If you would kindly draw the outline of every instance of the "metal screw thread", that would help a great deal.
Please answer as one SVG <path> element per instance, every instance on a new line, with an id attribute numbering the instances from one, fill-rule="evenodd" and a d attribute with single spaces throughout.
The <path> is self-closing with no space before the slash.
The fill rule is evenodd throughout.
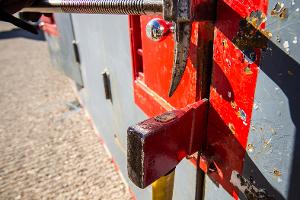
<path id="1" fill-rule="evenodd" d="M 72 13 L 79 13 L 102 14 L 114 14 L 135 15 L 144 15 L 154 13 L 158 14 L 162 12 L 162 0 L 61 0 L 61 5 L 59 6 L 63 12 Z"/>

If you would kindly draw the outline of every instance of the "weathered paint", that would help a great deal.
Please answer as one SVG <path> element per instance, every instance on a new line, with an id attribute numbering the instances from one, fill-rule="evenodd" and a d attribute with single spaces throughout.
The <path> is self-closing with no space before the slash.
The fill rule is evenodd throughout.
<path id="1" fill-rule="evenodd" d="M 300 88 L 300 46 L 297 41 L 300 36 L 300 14 L 299 12 L 300 2 L 291 0 L 281 1 L 270 0 L 267 17 L 266 27 L 272 36 L 268 42 L 268 49 L 262 53 L 260 68 L 256 87 L 250 131 L 247 144 L 253 147 L 248 149 L 246 154 L 243 172 L 243 176 L 252 178 L 258 187 L 262 187 L 276 199 L 299 199 L 300 194 L 299 185 L 300 184 L 299 177 L 300 161 L 299 154 L 300 106 L 299 102 L 300 98 L 299 92 Z"/>
<path id="2" fill-rule="evenodd" d="M 230 183 L 232 171 L 242 172 L 244 158 L 250 124 L 256 82 L 260 55 L 260 48 L 264 47 L 265 41 L 255 37 L 263 30 L 263 21 L 261 15 L 266 15 L 267 7 L 267 1 L 251 0 L 247 0 L 242 2 L 237 0 L 226 0 L 222 1 L 218 1 L 217 10 L 217 17 L 215 25 L 212 82 L 210 92 L 210 106 L 208 119 L 207 142 L 207 148 L 206 155 L 211 158 L 216 166 L 216 172 L 208 174 L 208 178 L 221 187 L 236 198 L 238 198 L 239 190 Z M 243 50 L 251 50 L 255 55 L 255 59 L 251 58 L 245 59 L 245 54 Z M 206 192 L 206 198 L 212 199 L 215 194 Z M 210 184 L 208 187 L 216 187 Z M 260 12 L 260 16 L 256 14 Z"/>
<path id="3" fill-rule="evenodd" d="M 142 190 L 132 184 L 127 175 L 126 160 L 126 131 L 129 126 L 147 118 L 134 102 L 134 93 L 132 85 L 133 81 L 132 75 L 133 71 L 131 62 L 128 17 L 124 16 L 84 15 L 72 15 L 76 37 L 79 43 L 79 47 L 81 58 L 82 75 L 85 86 L 80 92 L 82 99 L 94 122 L 98 131 L 102 136 L 131 189 L 136 195 L 136 199 L 142 199 L 144 200 L 151 199 L 151 187 Z M 186 176 L 175 175 L 175 188 L 183 188 L 185 193 L 175 192 L 174 199 L 183 200 L 189 200 L 195 198 L 196 181 L 194 175 L 196 172 L 195 168 L 190 163 L 184 162 L 177 167 L 177 171 L 184 172 Z M 112 97 L 113 101 L 107 100 L 105 98 L 104 88 L 101 74 L 106 68 L 110 75 Z"/>
<path id="4" fill-rule="evenodd" d="M 270 0 L 268 13 L 267 11 L 268 1 L 247 0 L 242 2 L 235 0 L 218 1 L 218 12 L 215 29 L 213 78 L 210 90 L 211 105 L 209 117 L 207 159 L 202 163 L 208 173 L 205 189 L 206 193 L 205 199 L 231 199 L 232 194 L 236 199 L 240 191 L 230 182 L 233 171 L 255 181 L 255 186 L 263 189 L 278 199 L 298 199 L 299 191 L 296 186 L 299 185 L 299 141 L 297 136 L 300 121 L 299 112 L 299 55 L 299 3 L 295 1 L 284 1 L 284 8 L 279 9 L 277 15 L 273 10 L 278 2 Z M 124 157 L 125 143 L 124 133 L 128 126 L 147 117 L 133 104 L 133 94 L 138 105 L 150 116 L 158 114 L 171 109 L 183 107 L 205 96 L 205 88 L 209 81 L 205 81 L 206 68 L 209 64 L 209 42 L 212 38 L 211 31 L 214 27 L 209 23 L 198 22 L 193 25 L 195 37 L 190 50 L 190 70 L 185 72 L 186 81 L 180 84 L 181 90 L 176 96 L 169 99 L 167 95 L 171 71 L 172 54 L 165 53 L 173 50 L 172 37 L 163 47 L 155 43 L 149 44 L 146 51 L 151 53 L 149 58 L 141 42 L 137 49 L 137 55 L 143 55 L 145 69 L 140 65 L 134 69 L 134 93 L 132 87 L 131 69 L 128 38 L 126 18 L 99 16 L 75 16 L 75 32 L 78 37 L 82 56 L 83 78 L 87 88 L 81 90 L 81 94 L 96 124 L 97 128 L 104 136 L 112 153 L 116 156 L 116 160 L 124 174 L 126 174 Z M 195 169 L 184 160 L 177 168 L 182 171 L 175 178 L 174 199 L 193 199 L 195 192 Z M 107 67 L 112 77 L 112 95 L 115 100 L 112 104 L 104 99 L 103 85 L 100 74 Z M 149 199 L 151 194 L 131 186 L 139 199 Z M 258 28 L 260 37 L 251 33 Z M 156 52 L 156 46 L 165 50 Z M 258 48 L 265 48 L 262 54 Z M 256 23 L 257 19 L 263 23 Z M 241 193 L 240 198 L 245 198 Z M 144 24 L 149 20 L 145 19 Z"/>
<path id="5" fill-rule="evenodd" d="M 127 165 L 129 178 L 140 188 L 144 188 L 166 174 L 171 170 L 174 169 L 183 158 L 196 152 L 202 147 L 204 143 L 208 100 L 201 100 L 182 109 L 169 111 L 158 116 L 151 118 L 129 127 L 127 133 Z"/>

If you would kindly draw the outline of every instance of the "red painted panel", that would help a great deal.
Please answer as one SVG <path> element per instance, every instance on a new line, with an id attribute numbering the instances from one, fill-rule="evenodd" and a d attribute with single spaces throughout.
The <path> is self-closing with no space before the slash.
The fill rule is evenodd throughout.
<path id="1" fill-rule="evenodd" d="M 259 58 L 253 64 L 249 64 L 244 58 L 242 51 L 237 45 L 233 43 L 234 39 L 238 34 L 242 20 L 246 17 L 250 16 L 251 12 L 259 10 L 266 14 L 267 6 L 267 0 L 247 0 L 243 1 L 235 0 L 218 1 L 217 12 L 217 19 L 215 25 L 215 34 L 214 45 L 212 82 L 210 92 L 210 105 L 208 121 L 208 129 L 207 142 L 208 146 L 207 153 L 213 155 L 213 159 L 216 165 L 217 172 L 209 175 L 215 182 L 221 185 L 231 194 L 237 198 L 238 191 L 231 185 L 230 180 L 231 174 L 233 170 L 241 172 L 243 165 L 243 160 L 245 153 L 252 111 L 258 68 Z M 259 56 L 259 49 L 253 48 L 256 52 L 257 59 Z"/>
<path id="2" fill-rule="evenodd" d="M 197 94 L 196 93 L 197 74 L 196 63 L 195 65 L 196 60 L 192 60 L 191 57 L 188 60 L 186 70 L 179 86 L 174 94 L 170 99 L 168 96 L 168 92 L 170 84 L 173 60 L 174 49 L 173 34 L 171 34 L 164 40 L 160 42 L 155 42 L 147 38 L 145 31 L 146 24 L 154 17 L 145 16 L 141 16 L 141 25 L 143 56 L 143 67 L 144 71 L 145 83 L 150 89 L 154 91 L 168 102 L 173 106 L 177 108 L 184 107 L 189 104 L 195 102 Z M 192 35 L 191 40 L 191 49 L 196 47 L 198 43 L 198 23 L 193 23 Z"/>

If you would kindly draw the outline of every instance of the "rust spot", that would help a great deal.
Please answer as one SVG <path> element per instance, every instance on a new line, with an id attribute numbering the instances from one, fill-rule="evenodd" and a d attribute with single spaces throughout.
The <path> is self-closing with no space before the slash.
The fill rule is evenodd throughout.
<path id="1" fill-rule="evenodd" d="M 228 48 L 228 44 L 226 39 L 223 39 L 222 42 L 222 44 L 224 48 Z"/>
<path id="2" fill-rule="evenodd" d="M 281 19 L 286 19 L 288 16 L 288 10 L 284 5 L 284 3 L 278 2 L 272 10 L 271 12 L 271 16 L 275 17 L 279 17 Z"/>
<path id="3" fill-rule="evenodd" d="M 245 67 L 244 70 L 245 74 L 249 75 L 253 74 L 253 72 L 250 67 L 249 65 Z"/>
<path id="4" fill-rule="evenodd" d="M 256 11 L 251 12 L 250 16 L 240 21 L 240 25 L 239 30 L 235 37 L 233 38 L 233 42 L 236 46 L 242 50 L 250 50 L 255 48 L 259 48 L 266 49 L 267 47 L 267 43 L 268 41 L 272 36 L 271 32 L 264 30 L 261 26 L 266 20 L 267 19 L 265 15 L 265 14 L 258 10 Z"/>
<path id="5" fill-rule="evenodd" d="M 269 147 L 270 149 L 271 145 L 270 142 L 272 141 L 270 140 L 265 140 L 264 143 L 263 148 L 268 148 Z"/>
<path id="6" fill-rule="evenodd" d="M 275 132 L 274 128 L 270 128 L 270 130 L 272 134 L 272 135 L 276 135 L 276 130 Z"/>
<path id="7" fill-rule="evenodd" d="M 288 71 L 288 75 L 293 76 L 294 75 L 293 71 L 289 70 Z"/>
<path id="8" fill-rule="evenodd" d="M 176 114 L 173 112 L 167 112 L 163 114 L 155 117 L 154 119 L 159 122 L 161 122 L 165 123 L 175 119 L 176 118 Z"/>
<path id="9" fill-rule="evenodd" d="M 274 168 L 273 170 L 273 174 L 278 177 L 282 175 L 279 169 Z"/>
<path id="10" fill-rule="evenodd" d="M 229 123 L 228 126 L 232 134 L 235 135 L 235 128 L 233 124 L 231 123 Z"/>
<path id="11" fill-rule="evenodd" d="M 231 106 L 234 110 L 235 109 L 237 108 L 237 104 L 233 101 L 231 101 Z"/>
<path id="12" fill-rule="evenodd" d="M 254 150 L 254 145 L 250 143 L 247 145 L 247 151 L 249 152 L 253 152 Z"/>

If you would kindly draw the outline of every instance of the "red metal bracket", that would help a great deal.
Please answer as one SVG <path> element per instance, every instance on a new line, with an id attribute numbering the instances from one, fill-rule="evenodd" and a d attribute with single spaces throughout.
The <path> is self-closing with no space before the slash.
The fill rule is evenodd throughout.
<path id="1" fill-rule="evenodd" d="M 127 143 L 127 151 L 128 173 L 131 180 L 140 188 L 144 188 L 162 176 L 166 174 L 171 170 L 185 157 L 199 151 L 205 142 L 206 122 L 208 101 L 205 99 L 187 106 L 186 108 L 170 111 L 158 116 L 146 120 L 128 128 Z"/>
<path id="2" fill-rule="evenodd" d="M 43 15 L 42 16 L 40 19 L 41 21 L 39 24 L 40 29 L 52 36 L 58 36 L 59 34 L 54 18 L 52 14 L 47 14 L 47 16 Z"/>

